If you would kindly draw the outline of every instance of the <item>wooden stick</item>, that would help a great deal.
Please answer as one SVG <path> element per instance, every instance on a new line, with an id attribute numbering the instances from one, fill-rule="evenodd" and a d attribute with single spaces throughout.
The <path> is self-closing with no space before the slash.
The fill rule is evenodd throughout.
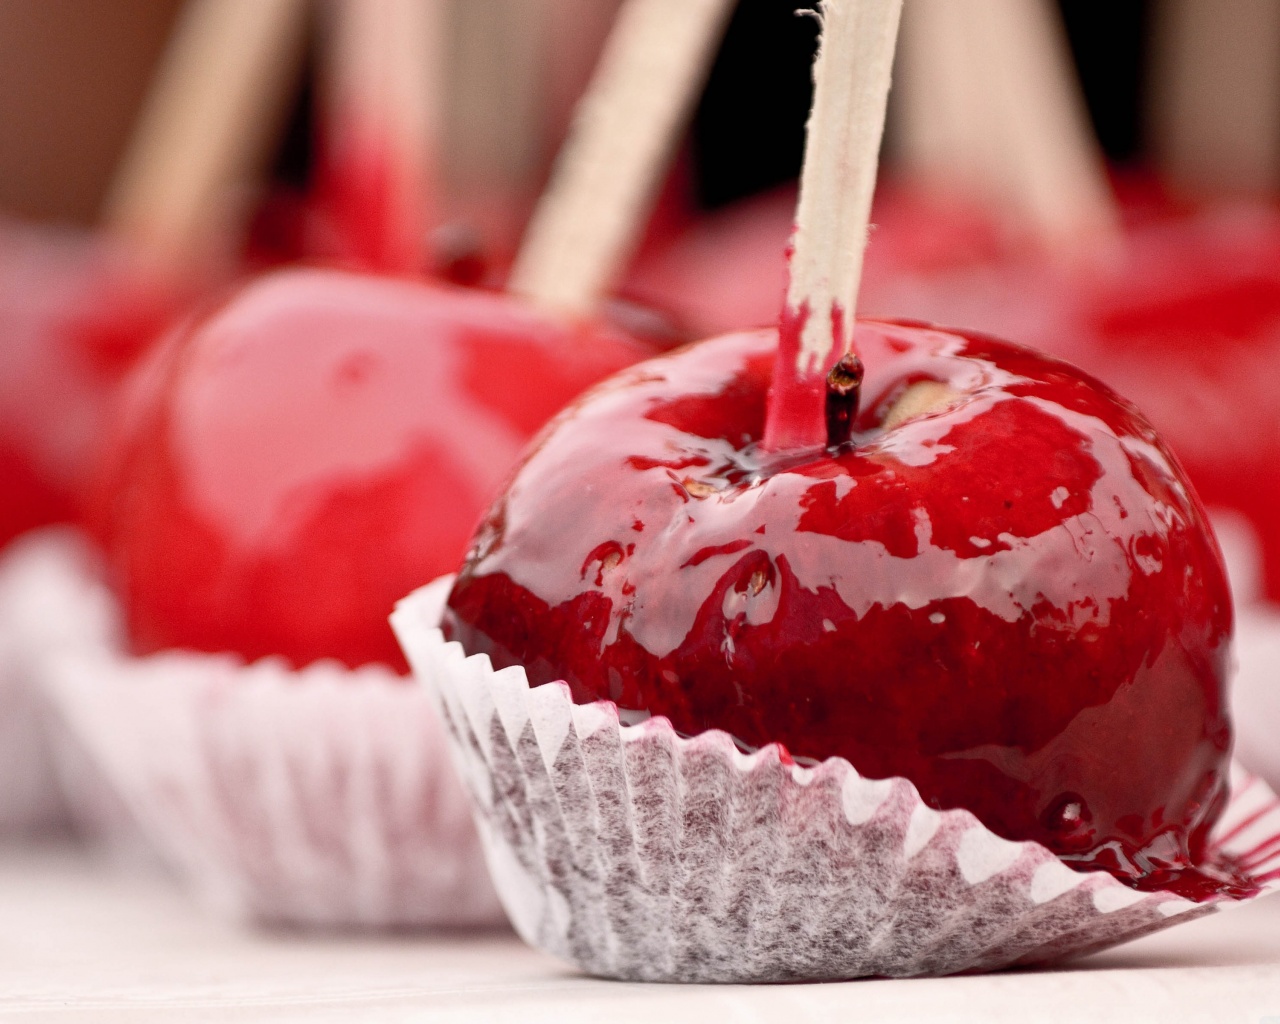
<path id="1" fill-rule="evenodd" d="M 1075 247 L 1115 233 L 1119 224 L 1101 155 L 1083 103 L 1060 18 L 1047 0 L 911 0 L 904 25 L 903 152 L 911 167 L 925 179 L 945 180 L 986 194 L 991 201 L 1002 204 L 1045 245 Z"/>
<path id="2" fill-rule="evenodd" d="M 1164 0 L 1156 6 L 1152 47 L 1149 114 L 1152 127 L 1152 145 L 1159 165 L 1173 183 L 1189 189 L 1237 192 L 1266 192 L 1280 186 L 1280 4 L 1273 0 Z"/>
<path id="3" fill-rule="evenodd" d="M 548 6 L 556 0 L 449 0 L 446 106 L 443 135 L 443 176 L 450 188 L 451 213 L 460 213 L 498 247 L 513 247 L 542 181 L 549 155 L 541 118 L 546 90 L 546 77 L 554 43 L 549 37 Z"/>
<path id="4" fill-rule="evenodd" d="M 814 69 L 815 93 L 809 120 L 785 306 L 779 327 L 779 345 L 766 422 L 764 448 L 775 451 L 820 446 L 828 441 L 828 373 L 842 369 L 841 396 L 855 400 L 861 371 L 852 352 L 856 305 L 902 0 L 824 0 L 819 8 L 823 31 Z"/>
<path id="5" fill-rule="evenodd" d="M 135 249 L 149 264 L 170 268 L 207 257 L 225 239 L 229 193 L 265 156 L 300 61 L 307 0 L 189 0 L 176 29 L 106 202 L 104 216 L 106 230 Z"/>
<path id="6" fill-rule="evenodd" d="M 566 137 L 575 109 L 585 93 L 621 6 L 621 0 L 542 0 L 546 28 L 545 38 L 548 42 L 544 48 L 546 76 L 543 91 L 543 108 L 539 117 L 539 128 L 548 141 L 548 153 L 553 156 Z"/>
<path id="7" fill-rule="evenodd" d="M 896 161 L 909 175 L 936 191 L 970 190 L 983 183 L 988 172 L 991 120 L 984 79 L 975 56 L 979 51 L 975 20 L 969 13 L 973 0 L 961 4 L 950 0 L 910 0 L 904 5 L 889 118 L 895 129 Z"/>
<path id="8" fill-rule="evenodd" d="M 443 92 L 444 0 L 333 0 L 330 11 L 327 109 L 325 146 L 326 162 L 337 180 L 330 183 L 335 191 L 360 194 L 334 196 L 338 208 L 356 222 L 345 226 L 367 252 L 361 253 L 369 264 L 386 271 L 411 271 L 423 266 L 428 228 L 433 220 L 434 180 L 439 152 L 440 102 Z"/>
<path id="9" fill-rule="evenodd" d="M 631 255 L 638 230 L 648 212 L 683 125 L 689 115 L 732 6 L 730 0 L 626 0 L 556 166 L 551 183 L 534 214 L 512 272 L 510 290 L 544 306 L 573 316 L 590 316 Z"/>

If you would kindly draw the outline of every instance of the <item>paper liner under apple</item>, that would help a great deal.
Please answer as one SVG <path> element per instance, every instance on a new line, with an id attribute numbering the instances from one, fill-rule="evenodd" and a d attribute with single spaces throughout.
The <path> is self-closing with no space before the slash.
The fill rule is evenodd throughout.
<path id="1" fill-rule="evenodd" d="M 52 526 L 28 532 L 7 547 L 0 561 L 0 830 L 28 834 L 70 833 L 130 869 L 156 867 L 156 855 L 134 818 L 67 730 L 51 705 L 44 686 L 50 664 L 70 651 L 93 651 L 118 645 L 121 629 L 115 601 L 100 580 L 101 556 L 84 532 L 68 526 Z"/>
<path id="2" fill-rule="evenodd" d="M 475 814 L 495 884 L 514 925 L 525 940 L 594 974 L 637 980 L 732 982 L 942 974 L 1038 964 L 1098 950 L 1242 902 L 1225 896 L 1198 903 L 1167 892 L 1141 892 L 1102 872 L 1073 871 L 1038 843 L 1004 841 L 963 810 L 935 811 L 904 778 L 865 779 L 840 757 L 806 768 L 783 758 L 776 744 L 747 755 L 721 730 L 681 738 L 662 717 L 625 726 L 612 702 L 575 703 L 562 683 L 531 687 L 521 667 L 495 671 L 486 655 L 467 656 L 459 643 L 446 641 L 437 626 L 452 580 L 445 577 L 402 601 L 392 620 L 418 678 L 437 699 Z M 1280 885 L 1280 803 L 1264 784 L 1240 770 L 1233 772 L 1231 799 L 1212 836 L 1209 855 L 1243 867 L 1262 894 Z"/>
<path id="3" fill-rule="evenodd" d="M 451 927 L 500 925 L 504 919 L 484 866 L 464 794 L 453 773 L 438 720 L 427 694 L 381 666 L 352 671 L 330 661 L 293 672 L 279 658 L 248 664 L 234 656 L 173 652 L 134 659 L 123 650 L 118 626 L 119 610 L 79 546 L 52 530 L 29 539 L 28 571 L 12 579 L 27 607 L 17 645 L 43 654 L 27 661 L 65 739 L 58 749 L 62 781 L 75 786 L 74 819 L 132 855 L 159 856 L 210 905 L 229 916 L 265 922 L 328 927 Z M 78 635 L 79 643 L 40 647 L 38 611 L 58 633 Z"/>
<path id="4" fill-rule="evenodd" d="M 68 533 L 49 534 L 41 540 L 32 533 L 6 546 L 0 559 L 0 834 L 37 834 L 66 827 L 68 813 L 58 783 L 46 714 L 35 682 L 33 661 L 43 652 L 75 640 L 66 635 L 65 621 L 50 602 L 48 589 L 40 585 L 43 557 L 39 548 L 67 543 L 78 546 Z M 90 621 L 87 632 L 96 636 L 103 623 Z"/>

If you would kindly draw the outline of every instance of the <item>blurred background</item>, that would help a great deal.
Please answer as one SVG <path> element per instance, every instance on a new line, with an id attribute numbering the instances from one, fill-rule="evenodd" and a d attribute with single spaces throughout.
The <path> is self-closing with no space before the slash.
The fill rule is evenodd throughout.
<path id="1" fill-rule="evenodd" d="M 119 162 L 165 44 L 182 6 L 182 0 L 0 0 L 0 209 L 27 218 L 91 224 L 100 213 L 113 170 Z M 798 173 L 810 92 L 809 70 L 816 38 L 815 21 L 798 17 L 790 0 L 742 0 L 730 24 L 693 122 L 689 158 L 699 203 L 712 208 L 791 179 Z M 1108 157 L 1123 164 L 1141 160 L 1154 150 L 1158 119 L 1149 109 L 1153 45 L 1161 0 L 1113 0 L 1107 4 L 1062 0 L 1060 8 L 1094 127 Z M 312 121 L 318 38 L 312 30 L 279 135 L 264 157 L 272 178 L 296 185 L 306 181 L 314 137 Z M 569 81 L 560 84 L 548 119 L 564 124 L 566 97 L 581 87 L 616 0 L 589 0 L 598 10 L 579 44 L 587 52 L 567 55 L 548 39 L 544 60 L 565 63 Z M 450 5 L 457 48 L 479 50 L 478 38 L 492 23 L 548 0 L 475 0 Z M 552 134 L 538 152 L 527 155 L 535 177 L 545 174 L 557 140 Z M 1241 0 L 1200 0 L 1206 8 L 1239 6 Z M 486 142 L 473 138 L 462 145 L 482 150 Z M 489 78 L 488 87 L 499 93 L 501 84 Z M 485 77 L 476 74 L 475 88 L 485 86 Z M 467 130 L 454 125 L 455 138 Z"/>

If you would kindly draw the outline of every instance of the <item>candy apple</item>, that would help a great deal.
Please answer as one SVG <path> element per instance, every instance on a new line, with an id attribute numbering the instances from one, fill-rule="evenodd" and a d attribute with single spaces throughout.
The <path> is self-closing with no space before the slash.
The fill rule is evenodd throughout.
<path id="1" fill-rule="evenodd" d="M 590 384 L 646 355 L 649 350 L 620 331 L 551 319 L 505 297 L 335 271 L 294 270 L 265 275 L 164 346 L 134 382 L 103 489 L 100 512 L 111 567 L 125 606 L 132 643 L 138 653 L 173 647 L 236 652 L 250 658 L 280 654 L 296 665 L 331 656 L 353 666 L 374 661 L 403 665 L 385 618 L 394 601 L 419 581 L 455 568 L 481 510 L 494 495 L 527 439 L 558 409 Z"/>
<path id="2" fill-rule="evenodd" d="M 577 702 L 614 701 L 623 717 L 666 716 L 685 735 L 722 728 L 748 749 L 776 742 L 796 758 L 844 757 L 866 777 L 905 776 L 935 808 L 967 808 L 1002 837 L 1041 842 L 1077 867 L 1106 869 L 1128 882 L 1203 894 L 1233 883 L 1198 865 L 1226 794 L 1230 731 L 1224 700 L 1233 613 L 1217 546 L 1180 467 L 1141 415 L 1106 387 L 1063 362 L 989 338 L 900 322 L 860 320 L 855 335 L 865 368 L 860 411 L 856 373 L 829 377 L 827 446 L 766 452 L 762 442 L 778 332 L 731 334 L 636 366 L 590 392 L 542 434 L 480 526 L 448 600 L 443 629 L 470 654 L 487 653 L 497 668 L 522 664 L 534 685 L 563 679 Z"/>

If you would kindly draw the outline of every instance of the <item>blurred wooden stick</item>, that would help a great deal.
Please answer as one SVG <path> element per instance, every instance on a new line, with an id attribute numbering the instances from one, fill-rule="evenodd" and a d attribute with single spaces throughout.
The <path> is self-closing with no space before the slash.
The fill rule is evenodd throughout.
<path id="1" fill-rule="evenodd" d="M 1269 191 L 1280 185 L 1280 4 L 1275 0 L 1162 0 L 1155 6 L 1148 109 L 1152 145 L 1158 164 L 1172 182 L 1185 188 L 1249 192 Z"/>
<path id="2" fill-rule="evenodd" d="M 338 174 L 351 179 L 333 183 L 336 189 L 366 188 L 375 195 L 350 197 L 353 214 L 377 222 L 355 226 L 371 236 L 366 242 L 378 250 L 367 255 L 386 270 L 413 269 L 422 266 L 428 226 L 435 220 L 434 205 L 438 189 L 442 109 L 445 0 L 336 0 L 331 4 L 326 66 L 325 153 Z"/>
<path id="3" fill-rule="evenodd" d="M 175 29 L 138 124 L 109 193 L 104 210 L 104 227 L 156 266 L 182 265 L 208 257 L 226 244 L 231 191 L 257 170 L 273 142 L 300 64 L 307 0 L 189 0 Z"/>
<path id="4" fill-rule="evenodd" d="M 540 129 L 544 136 L 544 149 L 552 157 L 566 136 L 576 107 L 585 92 L 621 5 L 621 0 L 541 0 L 545 30 L 545 56 L 547 75 L 543 87 L 543 109 L 540 114 Z"/>
<path id="5" fill-rule="evenodd" d="M 449 0 L 447 39 L 447 95 L 442 140 L 444 147 L 442 166 L 454 210 L 481 228 L 481 233 L 501 248 L 512 246 L 540 186 L 548 157 L 541 123 L 551 43 L 544 8 L 555 0 Z"/>
<path id="6" fill-rule="evenodd" d="M 1048 246 L 1068 245 L 1116 231 L 1117 219 L 1101 156 L 1080 94 L 1062 26 L 1048 0 L 908 0 L 904 9 L 899 112 L 901 149 L 911 171 L 927 180 L 954 182 L 1002 204 Z"/>
<path id="7" fill-rule="evenodd" d="M 627 0 L 620 12 L 546 190 L 535 211 L 512 270 L 510 289 L 544 306 L 572 315 L 591 315 L 627 261 L 706 74 L 733 6 L 730 0 Z"/>
<path id="8" fill-rule="evenodd" d="M 975 66 L 980 42 L 975 19 L 969 15 L 969 5 L 941 0 L 906 0 L 902 16 L 894 86 L 889 110 L 898 123 L 897 158 L 908 171 L 936 186 L 970 188 L 985 177 L 991 142 L 985 135 L 990 118 L 981 70 Z"/>

